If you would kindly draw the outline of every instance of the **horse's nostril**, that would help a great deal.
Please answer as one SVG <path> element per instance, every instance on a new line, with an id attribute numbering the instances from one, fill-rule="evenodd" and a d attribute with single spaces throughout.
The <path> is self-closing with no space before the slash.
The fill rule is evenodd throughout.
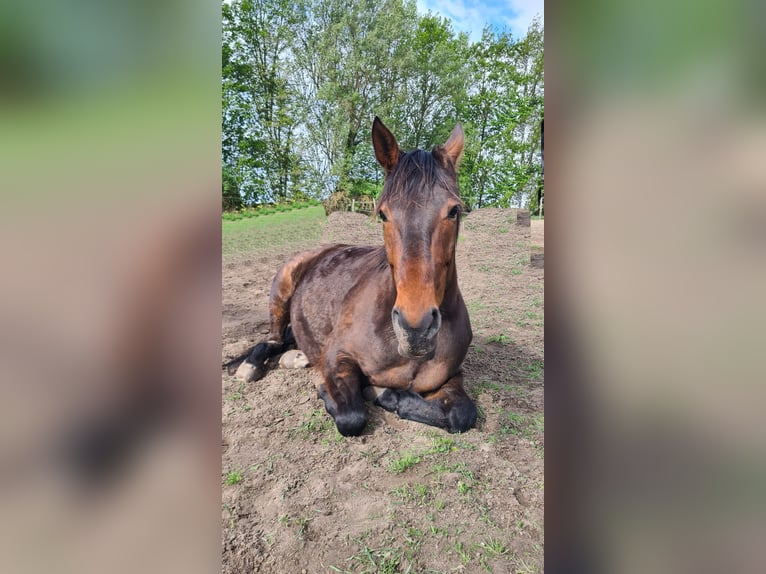
<path id="1" fill-rule="evenodd" d="M 395 326 L 407 333 L 407 337 L 423 337 L 430 338 L 439 330 L 441 323 L 441 317 L 438 309 L 434 307 L 421 316 L 419 320 L 415 322 L 410 322 L 398 307 L 392 310 L 392 320 Z"/>

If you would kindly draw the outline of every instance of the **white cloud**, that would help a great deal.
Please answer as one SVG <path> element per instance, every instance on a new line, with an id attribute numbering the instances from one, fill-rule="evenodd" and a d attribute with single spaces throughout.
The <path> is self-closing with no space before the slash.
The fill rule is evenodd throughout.
<path id="1" fill-rule="evenodd" d="M 532 21 L 537 15 L 543 23 L 544 19 L 544 0 L 506 0 L 508 11 L 513 15 L 505 19 L 506 23 L 513 32 L 514 36 L 519 37 L 525 35 L 528 28 Z"/>
<path id="2" fill-rule="evenodd" d="M 544 0 L 416 0 L 417 8 L 420 13 L 425 13 L 429 11 L 437 12 L 451 20 L 454 28 L 458 31 L 468 33 L 471 40 L 475 41 L 479 39 L 485 24 L 500 27 L 507 26 L 515 37 L 521 37 L 525 35 L 529 25 L 535 16 L 539 14 L 541 21 L 544 15 Z"/>

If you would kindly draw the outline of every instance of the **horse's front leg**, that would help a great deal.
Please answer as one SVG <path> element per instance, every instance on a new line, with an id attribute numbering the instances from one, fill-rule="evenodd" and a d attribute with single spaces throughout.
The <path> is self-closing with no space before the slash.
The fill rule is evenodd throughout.
<path id="1" fill-rule="evenodd" d="M 361 392 L 364 377 L 357 364 L 349 359 L 339 359 L 335 356 L 334 360 L 329 360 L 325 363 L 324 372 L 324 382 L 318 387 L 318 395 L 324 401 L 326 410 L 333 418 L 339 432 L 344 436 L 359 436 L 366 426 L 367 418 L 367 412 Z"/>
<path id="2" fill-rule="evenodd" d="M 376 404 L 389 411 L 394 412 L 402 418 L 442 428 L 451 433 L 464 432 L 475 426 L 478 413 L 473 401 L 464 390 L 462 374 L 456 374 L 436 390 L 421 395 L 410 390 L 392 389 L 382 389 L 378 387 L 369 387 L 368 396 L 374 392 L 375 396 L 374 400 Z"/>

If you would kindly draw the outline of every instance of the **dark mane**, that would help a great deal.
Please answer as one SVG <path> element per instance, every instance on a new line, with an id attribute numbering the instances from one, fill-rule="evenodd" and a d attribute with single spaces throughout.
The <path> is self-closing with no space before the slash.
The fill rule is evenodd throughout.
<path id="1" fill-rule="evenodd" d="M 433 153 L 418 149 L 401 155 L 393 171 L 386 178 L 382 192 L 378 202 L 378 207 L 384 202 L 393 200 L 403 202 L 408 206 L 413 204 L 422 205 L 432 199 L 435 186 L 440 187 L 459 200 L 455 172 L 443 165 L 438 148 L 434 148 Z"/>

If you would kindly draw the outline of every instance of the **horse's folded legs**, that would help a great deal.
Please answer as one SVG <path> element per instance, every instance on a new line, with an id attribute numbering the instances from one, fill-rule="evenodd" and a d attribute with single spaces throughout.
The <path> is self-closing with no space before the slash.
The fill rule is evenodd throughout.
<path id="1" fill-rule="evenodd" d="M 325 375 L 323 383 L 318 388 L 319 397 L 323 399 L 327 411 L 333 418 L 340 434 L 344 436 L 358 436 L 363 432 L 367 421 L 367 410 L 362 395 L 363 377 L 359 368 L 355 363 L 342 360 L 336 360 L 325 364 Z"/>
<path id="2" fill-rule="evenodd" d="M 388 411 L 394 412 L 402 418 L 442 428 L 451 433 L 464 432 L 475 426 L 478 414 L 475 404 L 465 392 L 462 385 L 462 376 L 458 375 L 449 380 L 437 390 L 422 396 L 409 390 L 393 389 L 386 389 L 378 393 L 374 403 Z"/>
<path id="3" fill-rule="evenodd" d="M 367 411 L 360 393 L 355 398 L 353 395 L 349 397 L 344 393 L 339 393 L 337 388 L 330 392 L 327 385 L 323 383 L 318 388 L 318 395 L 324 402 L 326 411 L 330 414 L 333 419 L 340 434 L 344 436 L 357 436 L 361 434 L 366 426 L 367 420 Z"/>
<path id="4" fill-rule="evenodd" d="M 236 372 L 238 378 L 247 382 L 257 381 L 265 375 L 267 369 L 266 364 L 269 359 L 282 352 L 286 346 L 284 342 L 270 340 L 257 344 L 245 360 L 241 363 Z"/>

